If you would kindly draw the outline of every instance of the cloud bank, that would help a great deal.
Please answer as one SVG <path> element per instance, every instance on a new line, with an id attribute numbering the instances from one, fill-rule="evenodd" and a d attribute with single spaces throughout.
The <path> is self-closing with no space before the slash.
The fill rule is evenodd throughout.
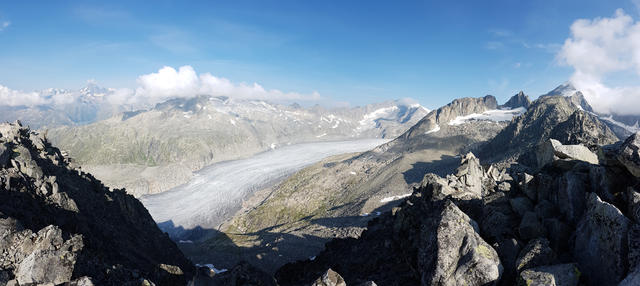
<path id="1" fill-rule="evenodd" d="M 622 115 L 640 115 L 640 85 L 620 83 L 613 85 L 607 80 L 611 78 L 626 79 L 630 78 L 637 83 L 640 78 L 640 24 L 619 8 L 611 18 L 582 19 L 577 20 L 570 26 L 571 35 L 565 42 L 557 56 L 560 62 L 568 65 L 574 68 L 574 72 L 570 79 L 574 86 L 583 93 L 596 112 L 603 113 L 614 113 Z"/>
<path id="2" fill-rule="evenodd" d="M 173 98 L 191 98 L 199 95 L 222 96 L 227 96 L 231 98 L 247 100 L 266 100 L 274 102 L 311 101 L 317 101 L 324 99 L 316 92 L 305 94 L 290 92 L 285 92 L 275 89 L 268 90 L 256 83 L 250 84 L 242 83 L 236 84 L 225 78 L 217 77 L 207 73 L 199 74 L 190 66 L 182 66 L 177 69 L 166 66 L 156 72 L 139 76 L 137 80 L 138 87 L 132 89 L 126 88 L 112 89 L 102 89 L 93 93 L 107 102 L 116 105 L 124 105 L 139 108 L 152 105 Z M 37 92 L 25 92 L 16 90 L 0 85 L 0 105 L 13 106 L 59 105 L 70 104 L 83 95 L 82 91 L 57 90 L 53 89 Z M 89 86 L 95 85 L 95 81 L 89 81 Z"/>

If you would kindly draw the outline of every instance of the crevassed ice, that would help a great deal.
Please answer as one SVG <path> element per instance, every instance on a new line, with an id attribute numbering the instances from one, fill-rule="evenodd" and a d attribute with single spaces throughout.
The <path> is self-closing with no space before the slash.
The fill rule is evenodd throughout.
<path id="1" fill-rule="evenodd" d="M 522 107 L 512 109 L 504 109 L 488 110 L 480 114 L 475 113 L 464 116 L 459 116 L 452 120 L 447 124 L 452 125 L 460 125 L 472 120 L 486 120 L 498 122 L 503 121 L 510 121 L 513 117 L 518 116 L 524 113 L 526 109 Z"/>

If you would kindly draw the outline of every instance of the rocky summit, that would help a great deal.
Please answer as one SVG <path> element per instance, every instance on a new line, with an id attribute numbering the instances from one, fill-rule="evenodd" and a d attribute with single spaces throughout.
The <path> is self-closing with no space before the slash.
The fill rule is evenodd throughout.
<path id="1" fill-rule="evenodd" d="M 564 145 L 554 140 L 539 146 L 541 152 L 551 152 L 537 172 L 527 173 L 515 168 L 501 169 L 495 165 L 483 166 L 471 152 L 463 156 L 459 167 L 453 174 L 443 177 L 428 173 L 409 198 L 389 212 L 371 221 L 360 238 L 335 240 L 327 244 L 325 250 L 313 259 L 287 264 L 276 273 L 277 281 L 282 285 L 308 285 L 331 274 L 337 283 L 324 285 L 338 285 L 343 279 L 347 285 L 638 285 L 640 232 L 640 194 L 638 190 L 640 179 L 634 172 L 640 164 L 630 157 L 638 156 L 637 134 L 622 142 L 598 148 L 598 157 L 583 145 Z"/>
<path id="2" fill-rule="evenodd" d="M 121 190 L 110 190 L 88 173 L 84 172 L 67 157 L 49 143 L 45 136 L 22 126 L 17 122 L 13 124 L 0 124 L 0 285 L 186 285 L 195 273 L 195 268 L 183 255 L 167 235 L 161 232 L 147 211 L 137 199 Z"/>

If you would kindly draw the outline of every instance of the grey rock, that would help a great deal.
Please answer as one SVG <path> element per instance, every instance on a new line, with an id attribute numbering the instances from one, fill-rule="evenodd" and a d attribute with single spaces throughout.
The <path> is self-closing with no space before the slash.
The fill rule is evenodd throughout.
<path id="1" fill-rule="evenodd" d="M 550 248 L 548 239 L 542 238 L 538 238 L 530 241 L 524 248 L 520 253 L 516 261 L 516 269 L 520 271 L 540 266 L 548 265 L 553 264 L 556 259 L 556 255 L 554 251 Z"/>
<path id="2" fill-rule="evenodd" d="M 12 151 L 8 149 L 6 145 L 2 143 L 0 143 L 0 167 L 2 167 L 6 166 L 11 158 L 11 153 Z"/>
<path id="3" fill-rule="evenodd" d="M 517 198 L 510 199 L 509 202 L 514 212 L 518 214 L 518 216 L 522 217 L 523 216 L 528 212 L 532 210 L 533 210 L 533 204 L 529 198 L 525 197 L 515 197 Z"/>
<path id="4" fill-rule="evenodd" d="M 584 161 L 593 164 L 599 164 L 598 156 L 592 152 L 586 147 L 582 145 L 564 145 L 557 140 L 553 139 L 549 139 L 538 147 L 536 152 L 537 164 L 537 168 L 541 168 L 548 164 L 560 159 L 569 160 L 575 160 Z"/>
<path id="5" fill-rule="evenodd" d="M 478 198 L 482 198 L 482 181 L 484 174 L 482 167 L 479 160 L 473 155 L 475 154 L 469 152 L 462 158 L 460 166 L 456 169 L 456 176 L 460 182 L 461 182 L 465 189 L 473 195 Z"/>
<path id="6" fill-rule="evenodd" d="M 625 279 L 618 284 L 618 286 L 635 286 L 640 285 L 640 269 L 636 269 L 635 271 L 631 271 L 625 278 Z"/>
<path id="7" fill-rule="evenodd" d="M 357 286 L 377 286 L 377 284 L 373 281 L 366 281 L 366 282 L 358 284 Z"/>
<path id="8" fill-rule="evenodd" d="M 423 276 L 423 282 L 432 285 L 459 285 L 464 282 L 468 285 L 484 285 L 497 282 L 504 270 L 496 251 L 480 237 L 477 231 L 477 224 L 450 201 L 446 201 L 440 216 L 441 220 L 437 229 L 437 234 L 430 241 L 422 252 L 426 255 L 436 255 L 435 265 L 429 266 Z"/>
<path id="9" fill-rule="evenodd" d="M 346 284 L 343 278 L 337 273 L 331 269 L 328 269 L 324 274 L 311 284 L 313 286 L 346 286 Z"/>
<path id="10" fill-rule="evenodd" d="M 586 192 L 588 189 L 588 176 L 584 173 L 569 171 L 571 172 L 566 172 L 559 178 L 556 193 L 551 195 L 551 201 L 555 204 L 562 215 L 570 222 L 575 223 L 580 219 L 586 208 L 585 197 Z"/>
<path id="11" fill-rule="evenodd" d="M 93 286 L 95 285 L 90 277 L 84 276 L 70 282 L 69 285 L 70 286 Z"/>
<path id="12" fill-rule="evenodd" d="M 516 271 L 516 260 L 521 249 L 521 244 L 514 238 L 507 239 L 503 239 L 493 245 L 497 252 L 499 256 L 501 262 L 504 267 L 504 272 L 500 282 L 504 285 L 507 284 L 511 284 L 515 281 Z"/>
<path id="13" fill-rule="evenodd" d="M 542 237 L 545 235 L 545 230 L 543 226 L 535 213 L 531 211 L 527 211 L 524 215 L 519 226 L 519 233 L 521 238 L 527 240 L 535 238 Z"/>
<path id="14" fill-rule="evenodd" d="M 624 141 L 620 148 L 618 152 L 617 158 L 621 164 L 625 166 L 628 171 L 635 177 L 640 177 L 640 132 L 632 135 Z"/>
<path id="15" fill-rule="evenodd" d="M 537 194 L 536 189 L 532 186 L 532 182 L 534 178 L 533 176 L 526 173 L 523 173 L 520 177 L 519 182 L 518 180 L 518 185 L 520 189 L 526 196 L 532 200 L 536 200 L 537 198 Z"/>
<path id="16" fill-rule="evenodd" d="M 511 190 L 511 184 L 508 182 L 500 182 L 502 183 L 498 184 L 498 190 L 503 192 L 507 192 Z"/>
<path id="17" fill-rule="evenodd" d="M 630 225 L 630 221 L 614 206 L 601 200 L 595 193 L 589 193 L 587 197 L 587 211 L 577 226 L 575 233 L 574 257 L 580 268 L 592 285 L 614 285 L 623 279 L 627 271 L 628 249 L 628 232 Z"/>
<path id="18" fill-rule="evenodd" d="M 525 270 L 520 273 L 518 284 L 521 285 L 531 286 L 536 285 L 563 286 L 574 286 L 578 285 L 580 274 L 576 264 L 557 264 L 559 265 L 541 266 Z"/>

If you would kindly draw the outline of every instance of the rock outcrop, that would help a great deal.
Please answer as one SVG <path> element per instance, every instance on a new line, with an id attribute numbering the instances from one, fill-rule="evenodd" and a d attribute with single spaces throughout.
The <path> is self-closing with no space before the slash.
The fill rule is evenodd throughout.
<path id="1" fill-rule="evenodd" d="M 64 156 L 41 135 L 16 123 L 12 124 L 0 124 L 0 281 L 22 285 L 38 284 L 105 285 L 115 285 L 138 284 L 144 281 L 158 285 L 185 285 L 194 273 L 194 267 L 182 254 L 171 240 L 159 230 L 149 214 L 139 201 L 122 190 L 109 190 L 89 174 L 81 171 L 69 158 Z"/>
<path id="2" fill-rule="evenodd" d="M 622 163 L 625 159 L 619 156 L 636 139 L 630 138 L 625 141 L 605 148 L 598 147 L 604 160 L 599 160 L 587 147 L 580 145 L 563 145 L 553 141 L 544 142 L 552 147 L 550 159 L 536 171 L 525 174 L 517 165 L 505 171 L 494 165 L 481 167 L 477 158 L 470 153 L 461 157 L 461 165 L 453 174 L 443 178 L 434 174 L 426 174 L 421 184 L 407 200 L 390 212 L 370 222 L 367 229 L 359 239 L 335 240 L 327 244 L 325 250 L 314 259 L 285 265 L 275 274 L 280 285 L 306 285 L 330 268 L 342 275 L 348 286 L 370 281 L 383 285 L 572 285 L 632 285 L 639 279 L 640 265 L 639 237 L 640 229 L 636 221 L 640 198 L 634 189 L 640 182 L 640 177 L 635 175 Z"/>
<path id="3" fill-rule="evenodd" d="M 501 108 L 520 108 L 518 107 L 528 108 L 531 103 L 530 98 L 526 95 L 525 95 L 523 91 L 520 91 L 520 92 L 512 97 L 504 104 L 499 106 Z"/>

